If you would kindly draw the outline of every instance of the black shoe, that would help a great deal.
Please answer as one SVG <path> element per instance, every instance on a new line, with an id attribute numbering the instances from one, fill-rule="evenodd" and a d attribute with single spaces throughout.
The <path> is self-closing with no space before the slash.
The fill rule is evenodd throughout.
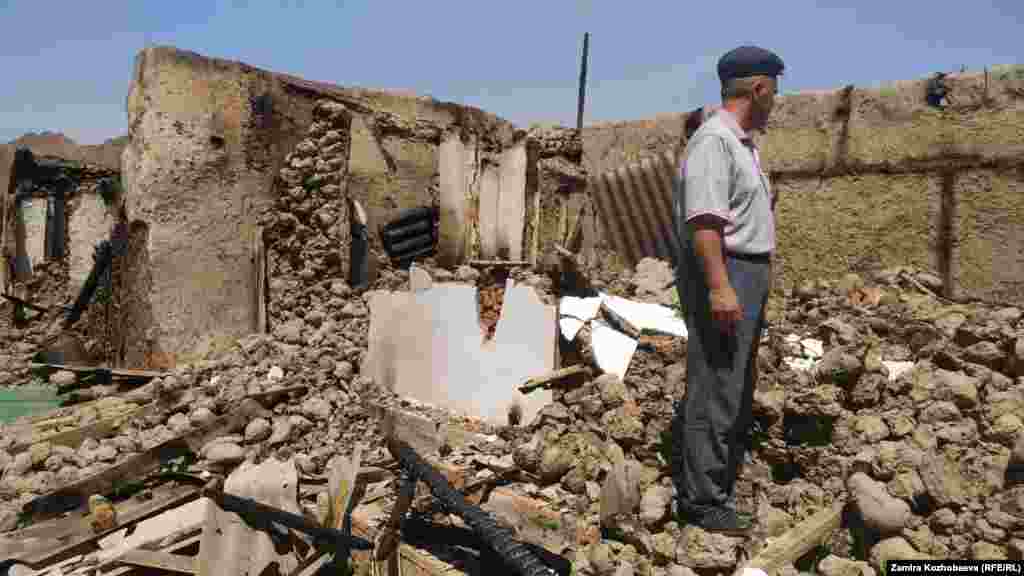
<path id="1" fill-rule="evenodd" d="M 739 514 L 732 508 L 722 507 L 712 509 L 691 523 L 707 532 L 738 536 L 745 536 L 749 534 L 753 527 L 752 519 L 748 516 Z"/>

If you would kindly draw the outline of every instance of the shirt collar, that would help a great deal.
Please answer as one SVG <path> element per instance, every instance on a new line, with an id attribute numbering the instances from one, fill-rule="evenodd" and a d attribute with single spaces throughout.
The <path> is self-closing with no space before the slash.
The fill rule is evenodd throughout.
<path id="1" fill-rule="evenodd" d="M 740 141 L 754 145 L 753 139 L 751 137 L 739 124 L 734 114 L 724 107 L 717 110 L 716 115 L 720 116 L 723 122 L 737 137 Z"/>

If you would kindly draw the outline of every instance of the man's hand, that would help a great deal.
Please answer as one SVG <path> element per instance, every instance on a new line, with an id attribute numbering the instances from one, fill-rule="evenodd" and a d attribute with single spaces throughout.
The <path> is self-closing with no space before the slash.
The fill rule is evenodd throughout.
<path id="1" fill-rule="evenodd" d="M 742 318 L 742 310 L 738 301 L 738 297 L 730 284 L 726 283 L 722 287 L 710 290 L 709 296 L 710 302 L 710 309 L 712 318 L 722 332 L 731 333 L 736 325 Z"/>

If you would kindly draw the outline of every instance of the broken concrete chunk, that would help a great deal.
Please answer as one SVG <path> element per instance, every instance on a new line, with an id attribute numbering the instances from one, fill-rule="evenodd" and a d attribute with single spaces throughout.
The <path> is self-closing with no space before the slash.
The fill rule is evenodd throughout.
<path id="1" fill-rule="evenodd" d="M 656 526 L 670 514 L 673 495 L 671 488 L 661 485 L 650 485 L 643 494 L 640 504 L 640 518 L 643 524 L 649 528 Z"/>
<path id="2" fill-rule="evenodd" d="M 204 455 L 211 464 L 225 466 L 230 466 L 238 464 L 245 460 L 245 452 L 243 448 L 236 443 L 219 442 L 210 446 L 204 450 Z"/>
<path id="3" fill-rule="evenodd" d="M 542 453 L 538 473 L 542 482 L 549 484 L 557 482 L 571 469 L 574 463 L 573 452 L 558 444 L 553 444 L 546 447 Z"/>
<path id="4" fill-rule="evenodd" d="M 621 447 L 614 443 L 610 443 L 608 450 L 608 456 L 611 463 L 611 469 L 607 475 L 601 490 L 600 513 L 602 525 L 610 526 L 618 516 L 631 517 L 635 512 L 641 501 L 640 482 L 640 466 L 638 462 L 632 461 L 627 461 Z"/>
<path id="5" fill-rule="evenodd" d="M 715 533 L 710 533 L 693 526 L 688 526 L 683 529 L 676 550 L 676 562 L 693 569 L 701 570 L 714 569 L 720 570 L 733 568 L 736 564 L 737 552 L 743 543 L 743 539 Z"/>
<path id="6" fill-rule="evenodd" d="M 883 537 L 901 533 L 910 515 L 910 506 L 904 501 L 890 496 L 886 490 L 885 485 L 872 479 L 861 471 L 848 478 L 847 484 L 866 526 L 877 530 Z"/>
<path id="7" fill-rule="evenodd" d="M 290 417 L 280 416 L 273 419 L 273 431 L 269 439 L 269 443 L 272 445 L 276 445 L 288 441 L 291 436 L 293 427 Z"/>
<path id="8" fill-rule="evenodd" d="M 867 562 L 852 560 L 829 554 L 818 563 L 818 572 L 823 576 L 876 576 L 876 572 Z"/>
<path id="9" fill-rule="evenodd" d="M 72 386 L 77 380 L 77 375 L 73 372 L 65 370 L 60 370 L 49 376 L 49 383 L 54 386 L 61 387 Z"/>
<path id="10" fill-rule="evenodd" d="M 881 540 L 871 549 L 869 557 L 870 564 L 877 571 L 884 571 L 886 562 L 890 560 L 926 560 L 931 558 L 927 555 L 922 553 L 913 548 L 907 540 L 901 537 L 897 536 Z"/>
<path id="11" fill-rule="evenodd" d="M 262 418 L 258 418 L 249 422 L 245 429 L 244 435 L 246 443 L 256 443 L 269 438 L 272 432 L 271 424 L 267 420 Z"/>

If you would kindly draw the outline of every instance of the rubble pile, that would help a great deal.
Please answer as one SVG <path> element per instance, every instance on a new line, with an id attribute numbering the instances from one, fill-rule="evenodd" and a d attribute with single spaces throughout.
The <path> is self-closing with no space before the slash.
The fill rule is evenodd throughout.
<path id="1" fill-rule="evenodd" d="M 181 368 L 132 391 L 100 400 L 74 422 L 61 423 L 56 432 L 91 424 L 113 410 L 129 410 L 150 401 L 158 406 L 106 437 L 87 439 L 75 448 L 34 441 L 21 421 L 0 428 L 0 531 L 16 527 L 19 507 L 36 497 L 92 475 L 231 412 L 249 395 L 305 385 L 246 423 L 202 446 L 196 468 L 224 472 L 247 460 L 293 457 L 302 475 L 323 476 L 335 458 L 362 447 L 364 463 L 387 461 L 377 417 L 380 408 L 395 408 L 480 435 L 487 440 L 447 446 L 430 457 L 482 479 L 516 467 L 526 476 L 506 488 L 538 501 L 557 519 L 542 528 L 525 524 L 515 528 L 570 554 L 578 574 L 612 574 L 628 568 L 637 574 L 731 573 L 741 557 L 844 497 L 854 510 L 827 542 L 792 563 L 785 571 L 815 569 L 822 574 L 871 573 L 888 557 L 1020 558 L 1024 550 L 1024 486 L 1014 466 L 1024 466 L 1024 325 L 1018 308 L 947 303 L 937 296 L 927 274 L 894 269 L 866 281 L 856 276 L 802 286 L 770 301 L 768 331 L 760 352 L 754 431 L 737 490 L 739 508 L 756 513 L 759 528 L 750 541 L 705 533 L 672 518 L 670 418 L 686 387 L 685 338 L 642 337 L 624 379 L 601 373 L 554 388 L 554 400 L 531 422 L 499 428 L 388 394 L 357 372 L 367 348 L 369 291 L 357 294 L 339 280 L 320 275 L 291 278 L 292 301 L 282 302 L 273 334 L 247 336 L 224 355 Z M 631 278 L 588 271 L 597 289 L 638 301 L 673 305 L 672 273 L 666 263 L 646 260 Z M 419 265 L 436 281 L 478 284 L 486 294 L 504 275 L 463 265 L 454 271 L 435 268 L 429 261 Z M 530 285 L 554 302 L 551 279 L 521 267 L 508 272 L 515 281 Z M 372 290 L 410 290 L 410 272 L 385 269 Z M 496 318 L 498 293 L 481 297 L 483 333 Z M 392 478 L 371 487 L 392 497 L 396 484 Z"/>

